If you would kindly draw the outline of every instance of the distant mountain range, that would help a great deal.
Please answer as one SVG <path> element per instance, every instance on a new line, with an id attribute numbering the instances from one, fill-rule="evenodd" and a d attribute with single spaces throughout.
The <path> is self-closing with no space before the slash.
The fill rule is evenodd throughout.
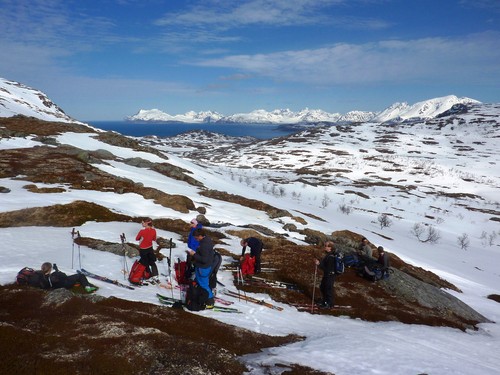
<path id="1" fill-rule="evenodd" d="M 257 110 L 247 113 L 241 113 L 225 116 L 219 113 L 210 111 L 197 112 L 189 111 L 184 114 L 172 115 L 157 109 L 146 110 L 142 109 L 135 115 L 127 117 L 126 121 L 139 122 L 173 122 L 202 123 L 250 123 L 273 124 L 299 124 L 338 123 L 369 122 L 381 123 L 388 122 L 401 122 L 409 120 L 433 118 L 459 104 L 479 104 L 479 101 L 465 97 L 459 98 L 453 95 L 421 101 L 410 106 L 407 102 L 393 104 L 380 112 L 352 111 L 345 114 L 335 113 L 329 113 L 322 110 L 307 108 L 297 112 L 286 109 L 277 109 L 270 112 L 262 109 Z"/>
<path id="2" fill-rule="evenodd" d="M 204 111 L 200 112 L 190 111 L 183 114 L 171 115 L 157 109 L 146 110 L 142 109 L 136 114 L 125 118 L 126 121 L 139 122 L 175 122 L 198 123 L 245 123 L 295 125 L 311 125 L 323 123 L 342 123 L 365 122 L 384 123 L 433 118 L 449 110 L 455 105 L 479 104 L 479 101 L 465 97 L 459 98 L 453 95 L 417 102 L 411 106 L 405 102 L 393 104 L 381 112 L 352 111 L 345 114 L 335 113 L 329 113 L 319 109 L 306 109 L 296 112 L 286 109 L 277 109 L 270 112 L 262 109 L 257 110 L 247 113 L 239 113 L 227 116 L 211 111 Z M 46 121 L 79 122 L 67 115 L 42 92 L 19 83 L 0 78 L 0 117 L 8 117 L 19 115 L 38 118 Z"/>

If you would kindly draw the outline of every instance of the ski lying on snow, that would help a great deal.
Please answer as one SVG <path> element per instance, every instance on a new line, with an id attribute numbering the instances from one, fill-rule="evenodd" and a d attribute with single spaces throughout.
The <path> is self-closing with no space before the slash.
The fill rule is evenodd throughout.
<path id="1" fill-rule="evenodd" d="M 98 275 L 85 270 L 86 269 L 80 269 L 82 270 L 77 270 L 77 272 L 83 274 L 87 277 L 91 277 L 91 278 L 106 282 L 121 287 L 132 290 L 136 289 L 135 288 L 131 286 L 124 284 L 121 283 L 116 280 L 114 280 L 107 278 L 108 277 Z"/>
<path id="2" fill-rule="evenodd" d="M 295 284 L 287 282 L 276 280 L 272 280 L 252 275 L 250 278 L 250 280 L 258 282 L 261 282 L 268 285 L 272 287 L 293 290 L 299 290 L 299 287 Z"/>
<path id="3" fill-rule="evenodd" d="M 265 306 L 269 308 L 274 309 L 278 311 L 282 311 L 284 309 L 283 308 L 264 301 L 259 299 L 228 290 L 225 290 L 221 292 L 231 297 L 250 302 Z"/>
<path id="4" fill-rule="evenodd" d="M 179 299 L 174 298 L 162 295 L 158 293 L 156 295 L 161 303 L 167 305 L 171 306 L 175 303 L 182 304 L 180 305 L 185 306 L 185 303 L 184 303 Z M 219 306 L 215 305 L 212 309 L 207 309 L 209 310 L 232 313 L 241 313 L 238 309 L 234 308 L 230 308 L 225 306 Z"/>
<path id="5" fill-rule="evenodd" d="M 257 287 L 266 288 L 285 289 L 289 290 L 300 291 L 300 288 L 295 284 L 278 281 L 262 278 L 257 278 L 254 276 L 247 276 L 243 281 L 242 285 L 254 286 Z M 234 277 L 236 282 L 241 283 L 241 281 L 235 273 Z"/>
<path id="6" fill-rule="evenodd" d="M 335 304 L 333 308 L 323 308 L 317 305 L 312 306 L 311 304 L 306 304 L 290 303 L 288 304 L 296 308 L 297 310 L 302 311 L 308 311 L 310 312 L 312 310 L 316 312 L 319 311 L 339 310 L 342 309 L 351 309 L 352 307 L 353 306 L 343 305 L 336 305 Z"/>

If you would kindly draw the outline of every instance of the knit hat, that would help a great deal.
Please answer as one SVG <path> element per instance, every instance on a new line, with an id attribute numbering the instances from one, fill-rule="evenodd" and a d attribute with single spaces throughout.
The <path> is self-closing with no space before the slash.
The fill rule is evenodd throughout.
<path id="1" fill-rule="evenodd" d="M 381 246 L 380 246 L 377 248 L 378 252 L 384 252 L 385 251 L 383 247 Z"/>
<path id="2" fill-rule="evenodd" d="M 196 225 L 198 225 L 198 221 L 194 218 L 195 219 L 192 219 L 190 223 Z"/>

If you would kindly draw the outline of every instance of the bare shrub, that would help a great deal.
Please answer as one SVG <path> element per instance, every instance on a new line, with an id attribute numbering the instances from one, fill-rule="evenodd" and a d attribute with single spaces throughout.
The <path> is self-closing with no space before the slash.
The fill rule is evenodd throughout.
<path id="1" fill-rule="evenodd" d="M 382 229 L 386 227 L 390 227 L 392 225 L 392 221 L 387 214 L 384 213 L 379 216 L 377 220 L 378 220 L 381 229 Z"/>
<path id="2" fill-rule="evenodd" d="M 410 232 L 421 242 L 437 243 L 441 237 L 440 233 L 436 228 L 431 225 L 427 226 L 421 223 L 415 223 Z"/>
<path id="3" fill-rule="evenodd" d="M 488 233 L 485 231 L 483 231 L 480 238 L 481 240 L 481 242 L 484 247 L 489 246 L 494 246 L 497 237 L 497 233 L 493 231 L 492 233 Z"/>
<path id="4" fill-rule="evenodd" d="M 324 208 L 325 208 L 330 204 L 331 200 L 327 194 L 325 193 L 322 198 L 321 203 L 321 207 Z"/>
<path id="5" fill-rule="evenodd" d="M 464 250 L 468 250 L 468 249 L 470 245 L 470 241 L 468 235 L 465 233 L 462 234 L 462 235 L 457 238 L 457 242 L 461 249 Z"/>
<path id="6" fill-rule="evenodd" d="M 343 213 L 347 215 L 349 215 L 352 211 L 352 207 L 349 206 L 344 203 L 343 203 L 339 205 L 339 210 Z"/>

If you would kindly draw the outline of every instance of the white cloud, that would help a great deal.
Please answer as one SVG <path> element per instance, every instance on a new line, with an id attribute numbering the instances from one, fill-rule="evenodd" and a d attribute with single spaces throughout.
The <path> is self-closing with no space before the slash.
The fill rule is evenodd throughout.
<path id="1" fill-rule="evenodd" d="M 428 38 L 413 40 L 391 40 L 362 44 L 339 43 L 321 48 L 278 52 L 269 54 L 235 55 L 214 59 L 200 60 L 196 64 L 202 66 L 231 68 L 237 71 L 272 78 L 276 80 L 331 85 L 331 84 L 385 82 L 409 82 L 415 80 L 426 80 L 457 81 L 464 80 L 476 82 L 497 82 L 500 75 L 500 34 L 495 32 L 470 35 L 461 39 L 439 38 Z"/>
<path id="2" fill-rule="evenodd" d="M 185 11 L 174 12 L 166 14 L 155 22 L 159 26 L 199 27 L 204 28 L 208 25 L 214 30 L 226 30 L 232 28 L 263 25 L 275 27 L 287 26 L 329 24 L 342 27 L 351 28 L 359 27 L 363 29 L 368 28 L 383 28 L 388 26 L 384 21 L 369 18 L 336 16 L 335 14 L 327 14 L 326 10 L 330 8 L 348 3 L 346 0 L 263 0 L 237 1 L 210 0 L 195 5 Z"/>

